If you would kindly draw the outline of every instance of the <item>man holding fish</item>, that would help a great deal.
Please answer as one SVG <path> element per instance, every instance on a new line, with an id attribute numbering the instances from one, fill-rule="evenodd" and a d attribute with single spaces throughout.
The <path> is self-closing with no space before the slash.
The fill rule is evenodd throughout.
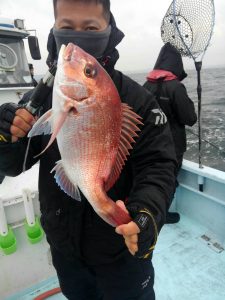
<path id="1" fill-rule="evenodd" d="M 0 109 L 0 130 L 9 140 L 0 143 L 0 175 L 15 176 L 22 172 L 24 158 L 28 142 L 28 137 L 32 137 L 26 162 L 26 170 L 40 159 L 39 186 L 39 194 L 42 224 L 51 248 L 52 256 L 63 294 L 69 299 L 114 300 L 126 300 L 131 299 L 150 300 L 155 299 L 153 287 L 154 281 L 154 270 L 151 262 L 152 254 L 160 230 L 165 222 L 165 215 L 175 188 L 175 175 L 176 164 L 175 153 L 171 135 L 165 116 L 159 108 L 153 96 L 135 82 L 113 68 L 120 55 L 115 47 L 119 44 L 124 35 L 116 26 L 113 16 L 110 12 L 110 0 L 54 0 L 55 25 L 52 31 L 57 48 L 57 71 L 54 84 L 53 92 L 46 100 L 41 111 L 41 116 L 38 120 L 22 107 L 16 107 L 9 103 L 4 106 L 4 112 Z M 24 96 L 23 102 L 29 101 L 30 93 Z"/>

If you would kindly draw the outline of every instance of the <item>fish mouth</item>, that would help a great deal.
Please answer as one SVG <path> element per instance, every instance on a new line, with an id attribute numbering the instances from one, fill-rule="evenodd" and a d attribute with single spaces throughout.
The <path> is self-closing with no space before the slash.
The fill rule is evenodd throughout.
<path id="1" fill-rule="evenodd" d="M 62 49 L 62 53 L 64 61 L 71 61 L 71 59 L 74 51 L 75 52 L 76 50 L 76 46 L 74 44 L 70 43 L 66 46 L 66 47 Z"/>

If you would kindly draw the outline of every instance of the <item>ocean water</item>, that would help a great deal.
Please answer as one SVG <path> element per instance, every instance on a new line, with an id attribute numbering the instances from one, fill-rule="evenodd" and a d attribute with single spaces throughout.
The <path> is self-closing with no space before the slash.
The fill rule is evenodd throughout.
<path id="1" fill-rule="evenodd" d="M 202 98 L 202 164 L 211 167 L 224 171 L 225 171 L 225 68 L 215 68 L 205 69 L 203 68 L 201 72 Z M 198 163 L 198 125 L 197 123 L 192 127 L 186 127 L 187 137 L 187 150 L 185 154 L 185 158 Z M 187 70 L 188 76 L 183 82 L 187 89 L 189 97 L 194 101 L 197 113 L 198 106 L 197 93 L 197 75 L 195 70 Z M 134 74 L 127 74 L 132 78 L 141 84 L 145 83 L 146 73 L 138 73 Z"/>

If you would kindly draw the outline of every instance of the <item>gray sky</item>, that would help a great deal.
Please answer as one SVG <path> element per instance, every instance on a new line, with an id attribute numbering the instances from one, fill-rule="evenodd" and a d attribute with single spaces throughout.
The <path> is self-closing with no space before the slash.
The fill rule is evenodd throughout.
<path id="1" fill-rule="evenodd" d="M 153 67 L 159 51 L 163 43 L 160 34 L 160 28 L 161 22 L 172 0 L 111 0 L 111 9 L 117 22 L 118 27 L 125 33 L 125 37 L 119 46 L 117 47 L 120 53 L 120 58 L 116 68 L 126 72 L 147 70 Z M 27 29 L 36 29 L 41 49 L 42 61 L 33 61 L 28 55 L 28 60 L 34 64 L 36 74 L 42 74 L 48 69 L 45 63 L 47 55 L 46 45 L 48 33 L 54 22 L 52 4 L 52 0 L 38 0 L 34 1 L 28 0 L 0 0 L 0 16 L 5 17 L 25 19 L 25 25 Z M 213 35 L 210 46 L 207 51 L 203 61 L 203 67 L 220 66 L 225 66 L 225 57 L 224 53 L 225 45 L 225 0 L 215 0 L 216 14 L 216 21 Z M 184 62 L 185 68 L 194 68 L 193 61 L 185 57 Z"/>

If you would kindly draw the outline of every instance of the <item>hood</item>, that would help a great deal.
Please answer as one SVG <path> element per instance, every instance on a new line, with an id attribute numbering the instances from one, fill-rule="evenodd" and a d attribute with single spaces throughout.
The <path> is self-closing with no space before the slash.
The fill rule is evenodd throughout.
<path id="1" fill-rule="evenodd" d="M 117 61 L 119 57 L 119 53 L 115 47 L 121 42 L 124 36 L 123 32 L 117 28 L 116 23 L 114 17 L 112 13 L 110 13 L 110 17 L 111 33 L 110 35 L 108 44 L 106 49 L 103 55 L 99 60 L 102 66 L 106 69 L 108 73 L 112 72 Z M 47 43 L 48 57 L 46 62 L 49 67 L 50 67 L 53 62 L 58 60 L 57 59 L 57 49 L 53 33 L 53 29 L 52 27 L 49 34 Z"/>
<path id="2" fill-rule="evenodd" d="M 173 47 L 168 41 L 161 49 L 158 58 L 154 67 L 154 70 L 165 70 L 170 72 L 177 76 L 177 77 L 180 81 L 184 79 L 187 75 L 184 70 L 183 65 L 182 59 L 181 55 L 175 47 Z"/>
<path id="3" fill-rule="evenodd" d="M 117 28 L 116 23 L 114 17 L 112 13 L 110 13 L 110 18 L 111 32 L 109 40 L 108 45 L 102 57 L 98 60 L 107 71 L 109 73 L 113 70 L 116 63 L 119 58 L 119 53 L 117 49 L 115 47 L 121 42 L 124 37 L 124 33 L 119 29 Z"/>
<path id="4" fill-rule="evenodd" d="M 57 61 L 57 48 L 55 40 L 53 33 L 53 28 L 51 28 L 51 29 L 48 36 L 47 44 L 48 56 L 46 62 L 46 63 L 48 66 L 50 68 L 52 64 L 56 61 Z"/>

